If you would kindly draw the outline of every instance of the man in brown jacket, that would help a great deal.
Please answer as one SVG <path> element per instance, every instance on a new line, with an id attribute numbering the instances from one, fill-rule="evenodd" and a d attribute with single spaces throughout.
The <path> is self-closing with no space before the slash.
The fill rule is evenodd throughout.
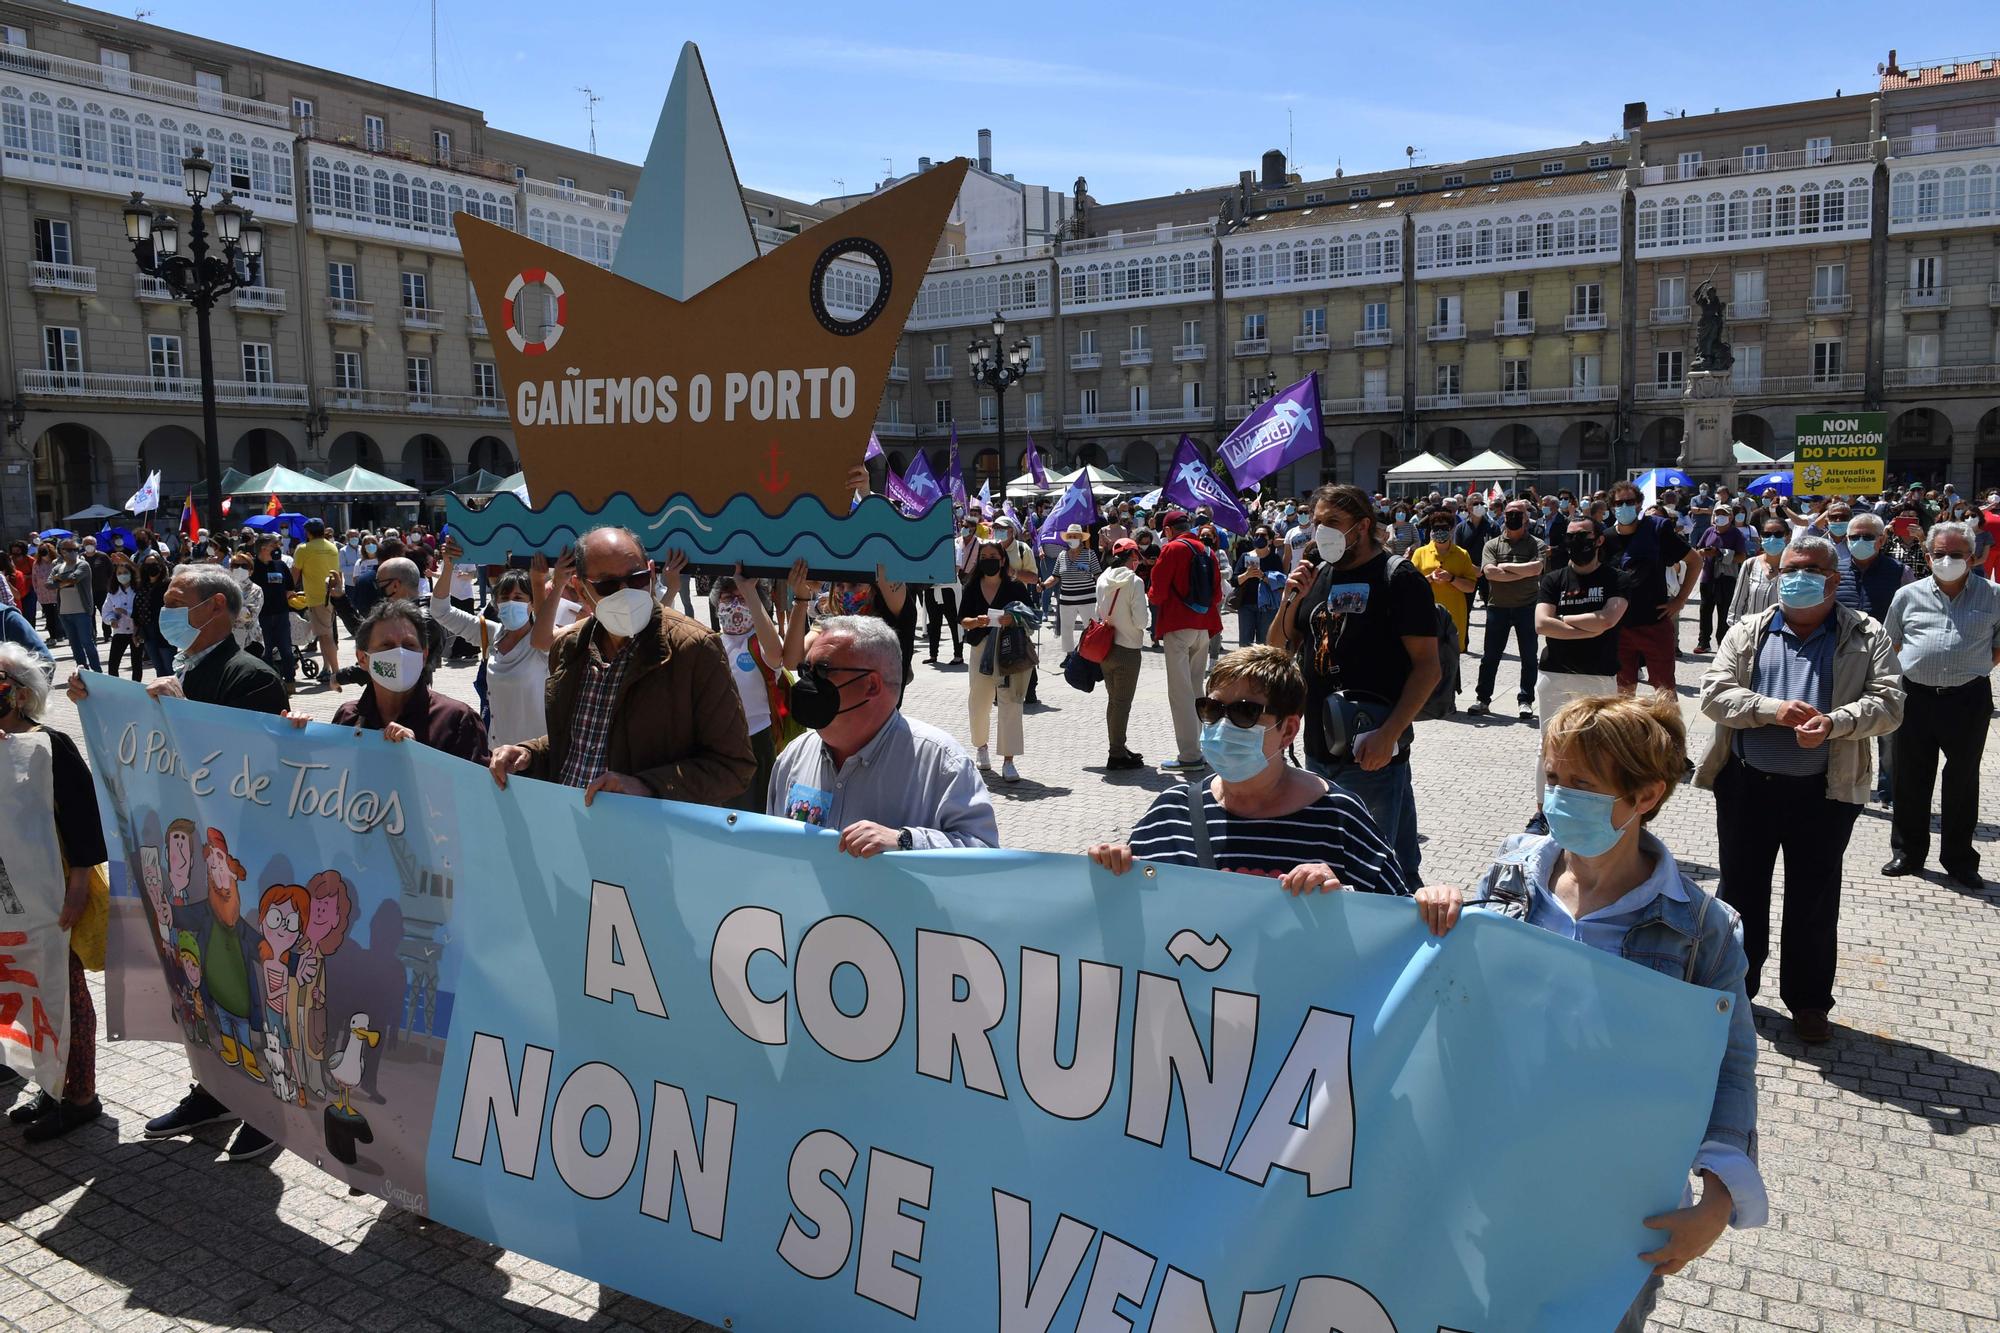
<path id="1" fill-rule="evenodd" d="M 589 617 L 552 647 L 546 699 L 547 734 L 523 744 L 497 747 L 488 766 L 500 787 L 514 773 L 584 788 L 586 806 L 601 791 L 726 806 L 742 794 L 757 771 L 741 702 L 718 636 L 689 619 L 662 607 L 653 596 L 654 567 L 636 536 L 626 529 L 606 527 L 587 532 L 577 543 L 581 569 L 577 583 Z"/>

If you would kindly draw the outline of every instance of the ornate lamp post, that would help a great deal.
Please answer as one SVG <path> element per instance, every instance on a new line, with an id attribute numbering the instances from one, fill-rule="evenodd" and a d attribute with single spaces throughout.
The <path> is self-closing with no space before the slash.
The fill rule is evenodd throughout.
<path id="1" fill-rule="evenodd" d="M 1004 319 L 996 312 L 992 320 L 992 339 L 980 338 L 967 346 L 969 377 L 975 385 L 984 385 L 993 389 L 997 402 L 998 450 L 1003 473 L 1005 469 L 1005 423 L 1004 404 L 1006 391 L 1026 376 L 1031 344 L 1025 339 L 1017 339 L 1013 346 L 1001 350 L 1006 326 Z"/>
<path id="2" fill-rule="evenodd" d="M 203 205 L 210 191 L 213 165 L 198 152 L 182 160 L 184 188 L 192 204 L 185 254 L 178 222 L 169 211 L 154 212 L 141 192 L 135 191 L 123 213 L 138 270 L 161 280 L 177 298 L 191 302 L 196 312 L 203 416 L 208 527 L 221 532 L 224 522 L 210 319 L 210 312 L 218 298 L 239 287 L 260 285 L 263 229 L 250 221 L 249 211 L 235 204 L 228 191 L 207 213 L 222 251 L 212 255 Z"/>

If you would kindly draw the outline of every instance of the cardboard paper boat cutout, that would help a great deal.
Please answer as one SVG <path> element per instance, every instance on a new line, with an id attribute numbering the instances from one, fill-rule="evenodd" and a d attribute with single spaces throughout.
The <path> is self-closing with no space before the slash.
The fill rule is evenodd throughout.
<path id="1" fill-rule="evenodd" d="M 680 548 L 697 564 L 776 572 L 802 557 L 815 572 L 873 572 L 877 564 L 902 581 L 949 582 L 954 576 L 951 513 L 944 504 L 912 518 L 875 495 L 850 510 L 849 470 L 862 460 L 898 340 L 967 166 L 958 158 L 820 224 L 758 259 L 697 59 L 685 50 L 628 223 L 617 273 L 461 213 L 456 219 L 462 251 L 482 308 L 495 322 L 494 350 L 534 506 L 505 493 L 478 510 L 447 500 L 449 527 L 473 559 L 490 563 L 534 551 L 555 553 L 599 523 L 631 527 L 654 554 Z M 657 290 L 624 271 L 680 293 Z"/>

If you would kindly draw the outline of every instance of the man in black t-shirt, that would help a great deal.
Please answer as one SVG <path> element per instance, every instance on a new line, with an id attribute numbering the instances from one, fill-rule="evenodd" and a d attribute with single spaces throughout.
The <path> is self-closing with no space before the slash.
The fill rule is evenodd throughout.
<path id="1" fill-rule="evenodd" d="M 1690 547 L 1672 516 L 1642 514 L 1642 493 L 1630 482 L 1617 482 L 1611 489 L 1614 526 L 1603 535 L 1602 562 L 1627 574 L 1631 580 L 1626 613 L 1617 640 L 1617 680 L 1620 691 L 1635 690 L 1641 665 L 1645 666 L 1648 683 L 1656 689 L 1674 689 L 1678 617 L 1699 580 L 1702 555 Z M 1686 562 L 1680 592 L 1669 595 L 1666 582 L 1666 569 Z"/>
<path id="2" fill-rule="evenodd" d="M 1392 558 L 1378 535 L 1381 521 L 1368 495 L 1355 485 L 1326 486 L 1314 493 L 1312 506 L 1313 546 L 1320 560 L 1300 559 L 1289 577 L 1267 640 L 1298 655 L 1308 689 L 1303 729 L 1306 766 L 1360 799 L 1395 852 L 1407 883 L 1420 885 L 1416 813 L 1408 761 L 1408 730 L 1439 679 L 1435 602 L 1426 579 L 1409 562 Z M 1326 701 L 1335 694 L 1361 699 L 1388 713 L 1382 725 L 1355 738 L 1351 754 L 1334 755 L 1326 742 Z"/>
<path id="3" fill-rule="evenodd" d="M 1535 701 L 1544 740 L 1551 717 L 1573 698 L 1617 693 L 1622 619 L 1628 617 L 1633 578 L 1602 558 L 1608 543 L 1598 520 L 1586 516 L 1572 519 L 1566 534 L 1567 565 L 1541 576 L 1535 626 L 1542 641 Z M 1537 808 L 1527 827 L 1529 832 L 1545 834 L 1549 831 L 1541 810 L 1542 758 L 1538 747 L 1533 785 Z"/>

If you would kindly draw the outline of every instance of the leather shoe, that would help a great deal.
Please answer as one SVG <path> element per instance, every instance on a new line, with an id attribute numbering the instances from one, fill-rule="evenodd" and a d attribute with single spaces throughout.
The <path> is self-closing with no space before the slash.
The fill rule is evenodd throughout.
<path id="1" fill-rule="evenodd" d="M 1893 877 L 1917 874 L 1923 869 L 1920 863 L 1914 863 L 1901 855 L 1893 857 L 1881 867 L 1882 875 Z"/>
<path id="2" fill-rule="evenodd" d="M 1832 1034 L 1827 1011 L 1803 1010 L 1792 1014 L 1795 1033 L 1804 1044 L 1823 1044 L 1831 1040 Z"/>
<path id="3" fill-rule="evenodd" d="M 1962 867 L 1957 869 L 1947 869 L 1946 874 L 1952 881 L 1960 886 L 1973 891 L 1982 891 L 1986 886 L 1986 882 L 1975 867 Z"/>

